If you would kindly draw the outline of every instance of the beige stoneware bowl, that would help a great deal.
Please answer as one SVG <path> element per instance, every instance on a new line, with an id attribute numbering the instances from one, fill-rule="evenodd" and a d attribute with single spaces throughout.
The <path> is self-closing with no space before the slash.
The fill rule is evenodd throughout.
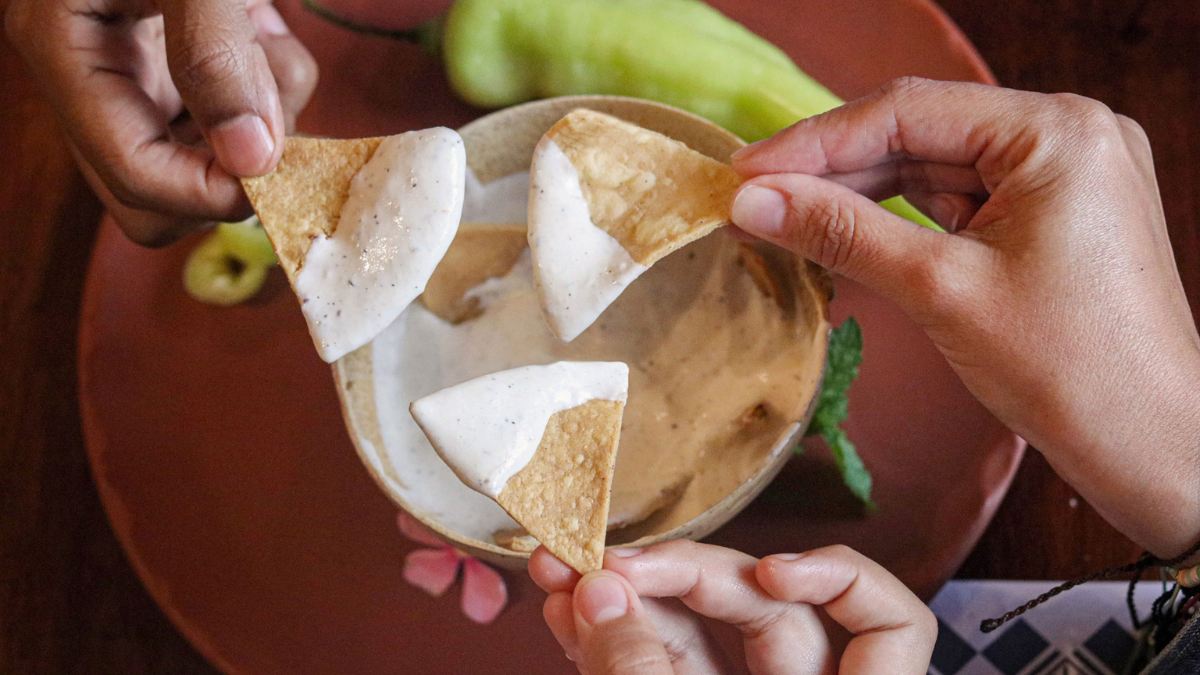
<path id="1" fill-rule="evenodd" d="M 822 270 L 766 245 L 755 246 L 774 281 L 752 283 L 745 250 L 724 232 L 717 232 L 667 257 L 638 279 L 598 322 L 631 337 L 598 356 L 631 364 L 631 392 L 614 481 L 614 504 L 666 504 L 631 526 L 610 530 L 608 545 L 645 545 L 676 538 L 701 539 L 726 523 L 754 499 L 786 463 L 811 415 L 822 376 L 829 328 L 827 305 L 831 284 Z M 543 100 L 498 111 L 461 128 L 469 165 L 483 184 L 528 169 L 535 144 L 556 121 L 575 108 L 593 108 L 670 136 L 724 163 L 744 142 L 720 127 L 684 111 L 648 101 L 615 97 L 585 96 Z M 364 465 L 389 497 L 448 543 L 476 557 L 509 568 L 523 567 L 530 553 L 511 550 L 441 519 L 434 504 L 417 504 L 405 486 L 410 480 L 389 460 L 381 429 L 381 415 L 409 415 L 407 408 L 382 410 L 376 394 L 374 343 L 355 351 L 333 366 L 347 427 Z M 638 417 L 639 387 L 653 391 L 655 400 L 678 406 L 679 420 Z M 739 395 L 764 402 L 713 422 L 707 410 L 735 404 Z M 595 326 L 569 346 L 565 358 L 596 359 L 597 349 L 585 346 Z M 755 342 L 769 324 L 782 342 L 774 345 Z M 757 292 L 769 297 L 772 285 L 777 294 L 765 315 Z M 774 378 L 760 393 L 753 388 Z M 722 367 L 730 371 L 709 376 Z"/>

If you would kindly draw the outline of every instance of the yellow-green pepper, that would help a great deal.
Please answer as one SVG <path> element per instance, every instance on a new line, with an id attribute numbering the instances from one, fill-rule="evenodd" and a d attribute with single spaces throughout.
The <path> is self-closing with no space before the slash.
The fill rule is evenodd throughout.
<path id="1" fill-rule="evenodd" d="M 585 94 L 621 95 L 654 100 L 693 112 L 729 130 L 748 142 L 764 139 L 802 119 L 840 106 L 843 101 L 802 71 L 781 50 L 699 0 L 456 0 L 445 16 L 414 31 L 387 31 L 351 23 L 309 0 L 304 4 L 327 19 L 361 32 L 416 41 L 440 52 L 454 91 L 467 102 L 485 108 L 500 108 L 539 98 Z M 934 229 L 941 229 L 900 198 L 884 201 L 884 205 L 898 214 Z"/>

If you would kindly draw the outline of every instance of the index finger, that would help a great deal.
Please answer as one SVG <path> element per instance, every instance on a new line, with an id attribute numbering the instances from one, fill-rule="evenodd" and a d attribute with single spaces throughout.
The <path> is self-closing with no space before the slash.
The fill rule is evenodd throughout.
<path id="1" fill-rule="evenodd" d="M 832 546 L 802 554 L 786 554 L 765 557 L 756 567 L 756 580 L 776 600 L 822 606 L 829 616 L 855 635 L 843 654 L 841 674 L 853 675 L 886 672 L 902 675 L 926 673 L 937 632 L 936 622 L 931 611 L 897 578 L 875 562 L 845 546 Z"/>
<path id="2" fill-rule="evenodd" d="M 828 637 L 817 613 L 810 607 L 774 599 L 760 587 L 753 575 L 758 559 L 739 551 L 683 540 L 672 540 L 643 549 L 614 549 L 605 554 L 604 568 L 622 575 L 641 596 L 656 598 L 677 598 L 698 614 L 732 625 L 742 632 L 745 640 L 747 662 L 752 672 L 811 674 L 828 671 L 827 666 L 835 660 Z"/>
<path id="3" fill-rule="evenodd" d="M 733 167 L 746 177 L 777 173 L 802 173 L 819 176 L 853 173 L 901 159 L 914 159 L 958 166 L 977 166 L 987 180 L 991 165 L 1029 125 L 1029 115 L 1041 114 L 1047 95 L 1013 91 L 981 84 L 940 82 L 915 78 L 899 78 L 874 93 L 826 113 L 800 121 L 771 138 L 744 148 L 733 156 Z"/>
<path id="4" fill-rule="evenodd" d="M 531 578 L 540 588 L 548 593 L 571 592 L 581 577 L 579 573 L 557 558 L 544 547 L 539 545 L 530 558 L 528 569 Z"/>

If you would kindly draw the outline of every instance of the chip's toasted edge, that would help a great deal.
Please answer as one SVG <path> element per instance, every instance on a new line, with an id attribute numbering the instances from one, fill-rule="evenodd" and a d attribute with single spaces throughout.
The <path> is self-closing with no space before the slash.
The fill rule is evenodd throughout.
<path id="1" fill-rule="evenodd" d="M 538 547 L 539 543 L 537 540 L 526 532 L 524 528 L 516 528 L 516 529 L 496 531 L 493 535 L 493 541 L 499 546 L 518 552 L 527 553 L 531 553 Z"/>
<path id="2" fill-rule="evenodd" d="M 729 166 L 691 149 L 684 143 L 609 115 L 586 109 L 578 109 L 568 114 L 550 129 L 546 136 L 555 142 L 576 168 L 593 223 L 616 238 L 637 263 L 648 266 L 664 256 L 728 223 L 733 195 L 744 180 Z"/>
<path id="3" fill-rule="evenodd" d="M 378 148 L 382 138 L 339 140 L 290 137 L 286 139 L 283 154 L 275 170 L 265 176 L 242 179 L 242 185 L 275 250 L 281 265 L 290 280 L 294 279 L 314 238 L 321 234 L 330 235 L 336 227 L 343 206 L 348 198 L 352 179 Z"/>
<path id="4" fill-rule="evenodd" d="M 490 223 L 462 222 L 446 254 L 439 263 L 418 300 L 429 310 L 449 323 L 460 323 L 478 316 L 481 310 L 478 298 L 465 298 L 469 291 L 490 278 L 502 277 L 511 271 L 528 245 L 525 225 L 521 223 L 494 224 Z"/>
<path id="5" fill-rule="evenodd" d="M 552 553 L 580 573 L 598 570 L 602 566 L 612 479 L 624 405 L 619 401 L 594 400 L 552 416 L 533 459 L 507 482 L 497 500 L 513 518 Z"/>

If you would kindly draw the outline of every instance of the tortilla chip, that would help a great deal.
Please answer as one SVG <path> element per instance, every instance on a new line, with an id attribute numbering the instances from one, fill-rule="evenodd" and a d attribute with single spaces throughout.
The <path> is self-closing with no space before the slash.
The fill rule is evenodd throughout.
<path id="1" fill-rule="evenodd" d="M 608 115 L 580 108 L 570 113 L 547 132 L 577 170 L 592 222 L 618 240 L 636 262 L 648 266 L 664 256 L 730 222 L 730 211 L 734 193 L 744 180 L 731 167 L 693 150 L 683 143 Z"/>
<path id="2" fill-rule="evenodd" d="M 489 279 L 506 275 L 514 266 L 527 246 L 526 225 L 519 223 L 500 224 L 463 222 L 446 254 L 436 268 L 419 300 L 429 310 L 448 322 L 456 324 L 477 317 L 480 312 L 479 299 L 463 297 L 473 288 Z"/>
<path id="3" fill-rule="evenodd" d="M 524 528 L 498 531 L 493 534 L 493 541 L 498 545 L 514 551 L 526 553 L 531 553 L 538 547 L 539 543 L 537 540 L 526 532 Z"/>
<path id="4" fill-rule="evenodd" d="M 557 557 L 582 574 L 600 569 L 602 565 L 612 478 L 624 404 L 616 401 L 592 400 L 580 406 L 557 413 L 550 418 L 538 449 L 529 464 L 509 479 L 497 500 L 513 518 Z"/>
<path id="5" fill-rule="evenodd" d="M 348 198 L 352 179 L 376 151 L 383 138 L 339 140 L 301 138 L 286 138 L 283 155 L 276 169 L 265 176 L 242 179 L 242 185 L 270 240 L 289 279 L 293 279 L 301 267 L 313 239 L 320 234 L 331 235 L 336 228 L 342 208 Z"/>

